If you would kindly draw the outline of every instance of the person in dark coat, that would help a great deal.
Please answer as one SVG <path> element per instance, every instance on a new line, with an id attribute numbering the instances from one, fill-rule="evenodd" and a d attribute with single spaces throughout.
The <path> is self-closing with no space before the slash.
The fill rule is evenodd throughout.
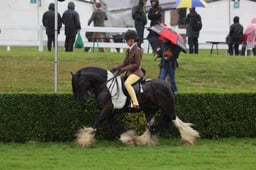
<path id="1" fill-rule="evenodd" d="M 92 14 L 88 22 L 88 27 L 92 22 L 94 23 L 94 27 L 104 27 L 104 21 L 108 19 L 106 13 L 107 12 L 104 12 L 101 8 L 101 3 L 96 3 L 96 8 L 94 12 Z M 96 39 L 100 42 L 104 42 L 104 37 L 102 33 L 100 32 L 94 32 L 93 35 L 94 40 Z M 100 48 L 100 52 L 104 52 L 104 48 Z"/>
<path id="2" fill-rule="evenodd" d="M 55 39 L 55 34 L 54 30 L 55 24 L 55 5 L 54 3 L 50 3 L 48 9 L 43 15 L 42 21 L 43 25 L 46 29 L 46 34 L 48 39 L 47 42 L 48 51 L 51 51 L 52 45 L 54 45 Z M 61 27 L 62 26 L 62 22 L 60 14 L 58 12 L 58 20 L 57 29 L 59 35 Z"/>
<path id="3" fill-rule="evenodd" d="M 62 19 L 63 23 L 65 26 L 65 37 L 66 35 L 65 44 L 65 51 L 73 51 L 74 41 L 75 43 L 76 34 L 80 31 L 81 27 L 79 14 L 75 11 L 75 6 L 74 2 L 69 2 L 68 4 L 68 8 L 63 14 Z"/>
<path id="4" fill-rule="evenodd" d="M 151 8 L 149 10 L 148 14 L 148 18 L 151 22 L 150 21 L 150 26 L 154 26 L 154 25 L 162 23 L 163 10 L 159 4 L 159 0 L 151 0 Z M 156 49 L 161 46 L 162 42 L 158 39 L 158 36 L 155 32 L 151 31 L 150 30 L 147 38 L 151 46 L 154 53 L 155 55 L 156 53 Z"/>
<path id="5" fill-rule="evenodd" d="M 148 0 L 139 0 L 139 4 L 133 7 L 132 10 L 132 17 L 134 21 L 135 25 L 135 28 L 137 32 L 139 40 L 138 38 L 138 40 L 137 44 L 140 49 L 141 47 L 142 42 L 143 44 L 144 34 L 144 28 L 147 23 L 147 21 L 145 5 L 147 1 Z"/>
<path id="6" fill-rule="evenodd" d="M 233 55 L 235 51 L 235 55 L 239 55 L 239 44 L 241 44 L 243 39 L 243 27 L 239 22 L 239 17 L 237 16 L 236 15 L 233 19 L 233 23 L 230 27 L 229 33 L 227 38 L 228 48 L 229 46 L 228 51 L 229 55 Z"/>
<path id="7" fill-rule="evenodd" d="M 200 30 L 194 30 L 193 27 L 194 22 L 192 21 L 199 20 L 201 21 L 201 16 L 196 12 L 195 8 L 190 8 L 190 12 L 187 16 L 185 20 L 185 22 L 187 25 L 186 34 L 188 38 L 189 52 L 191 54 L 198 54 L 199 51 L 198 50 L 199 45 L 198 44 L 198 40 L 200 32 Z"/>

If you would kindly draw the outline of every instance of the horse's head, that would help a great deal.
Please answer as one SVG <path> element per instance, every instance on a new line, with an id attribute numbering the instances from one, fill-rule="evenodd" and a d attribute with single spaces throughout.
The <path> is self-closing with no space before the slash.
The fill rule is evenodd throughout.
<path id="1" fill-rule="evenodd" d="M 82 76 L 81 78 L 80 72 L 78 72 L 75 74 L 74 75 L 71 71 L 72 79 L 72 86 L 73 94 L 74 98 L 80 101 L 82 101 L 86 102 L 89 98 L 90 96 L 89 91 L 91 88 L 90 82 L 85 80 Z"/>
<path id="2" fill-rule="evenodd" d="M 106 82 L 107 78 L 107 71 L 101 68 L 93 67 L 85 67 L 76 72 L 75 74 L 71 73 L 72 77 L 72 88 L 75 99 L 86 102 L 89 98 L 91 96 L 91 92 L 95 94 L 96 93 L 100 93 L 104 87 L 106 87 L 104 83 Z"/>

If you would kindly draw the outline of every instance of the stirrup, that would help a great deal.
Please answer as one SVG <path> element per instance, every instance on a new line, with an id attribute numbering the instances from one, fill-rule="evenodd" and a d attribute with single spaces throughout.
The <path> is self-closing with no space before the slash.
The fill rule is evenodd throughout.
<path id="1" fill-rule="evenodd" d="M 129 111 L 136 112 L 142 111 L 141 110 L 139 105 L 134 105 L 132 104 L 128 106 Z"/>

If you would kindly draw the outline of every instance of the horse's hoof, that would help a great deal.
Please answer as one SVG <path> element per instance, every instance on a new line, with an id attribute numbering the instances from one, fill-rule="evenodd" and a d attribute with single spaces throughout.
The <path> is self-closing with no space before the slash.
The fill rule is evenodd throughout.
<path id="1" fill-rule="evenodd" d="M 88 128 L 84 127 L 85 128 L 80 129 L 76 135 L 77 136 L 76 141 L 77 144 L 81 147 L 89 147 L 94 144 L 95 140 L 94 138 L 96 131 L 96 130 L 92 128 Z"/>

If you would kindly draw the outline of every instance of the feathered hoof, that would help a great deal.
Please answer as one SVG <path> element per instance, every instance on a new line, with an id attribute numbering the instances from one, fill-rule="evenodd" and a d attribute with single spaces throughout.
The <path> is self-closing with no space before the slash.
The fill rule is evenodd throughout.
<path id="1" fill-rule="evenodd" d="M 182 142 L 187 145 L 194 145 L 198 137 L 199 139 L 200 137 L 200 136 L 199 132 L 192 128 L 193 124 L 191 123 L 186 123 L 181 120 L 176 116 L 176 119 L 174 120 L 173 121 L 174 124 L 178 129 L 180 133 Z"/>
<path id="2" fill-rule="evenodd" d="M 76 137 L 76 144 L 80 146 L 81 147 L 89 147 L 94 144 L 95 140 L 95 134 L 96 130 L 90 127 L 88 128 L 89 127 L 85 127 L 81 129 L 77 132 Z"/>
<path id="3" fill-rule="evenodd" d="M 120 140 L 121 142 L 128 145 L 136 146 L 143 145 L 147 145 L 152 146 L 150 145 L 155 145 L 155 144 L 157 140 L 156 136 L 153 136 L 148 129 L 141 135 L 139 137 L 134 130 L 130 130 L 122 134 L 121 133 Z"/>
<path id="4" fill-rule="evenodd" d="M 183 126 L 186 127 L 182 130 L 180 130 L 184 132 L 181 133 L 181 138 L 182 142 L 186 145 L 194 145 L 196 142 L 199 137 L 200 139 L 200 135 L 199 132 L 198 132 L 192 128 L 190 127 L 193 125 L 188 123 L 187 126 Z M 184 129 L 185 131 L 183 131 Z"/>

